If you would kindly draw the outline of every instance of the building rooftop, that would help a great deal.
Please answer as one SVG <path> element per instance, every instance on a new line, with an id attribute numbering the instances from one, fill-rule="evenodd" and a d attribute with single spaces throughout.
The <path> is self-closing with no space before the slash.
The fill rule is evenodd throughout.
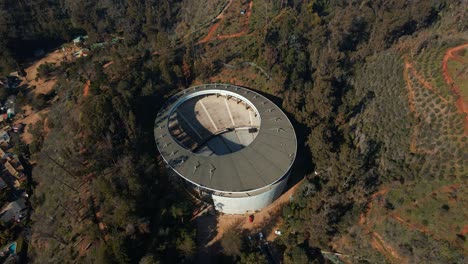
<path id="1" fill-rule="evenodd" d="M 16 220 L 20 219 L 23 214 L 24 216 L 24 212 L 26 208 L 26 206 L 24 198 L 21 198 L 17 200 L 10 203 L 6 206 L 0 211 L 0 221 L 7 222 L 13 220 L 17 221 Z"/>
<path id="2" fill-rule="evenodd" d="M 273 103 L 262 95 L 242 87 L 224 84 L 209 84 L 192 87 L 181 92 L 170 98 L 160 110 L 156 119 L 154 129 L 156 144 L 162 156 L 169 166 L 185 179 L 195 184 L 211 190 L 227 192 L 241 192 L 257 190 L 272 185 L 288 173 L 296 155 L 297 145 L 295 132 L 287 116 Z"/>
<path id="3" fill-rule="evenodd" d="M 0 178 L 0 190 L 2 190 L 7 187 L 7 185 L 5 181 L 4 182 L 3 178 Z"/>

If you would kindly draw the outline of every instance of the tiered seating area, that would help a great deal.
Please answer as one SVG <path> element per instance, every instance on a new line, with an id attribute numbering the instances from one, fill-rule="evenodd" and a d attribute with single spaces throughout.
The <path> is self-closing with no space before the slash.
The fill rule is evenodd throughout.
<path id="1" fill-rule="evenodd" d="M 250 144 L 256 138 L 260 124 L 260 118 L 252 108 L 244 102 L 236 98 L 213 94 L 213 95 L 195 97 L 184 102 L 172 113 L 169 123 L 169 130 L 172 136 L 184 147 L 202 155 L 222 155 L 235 152 Z"/>

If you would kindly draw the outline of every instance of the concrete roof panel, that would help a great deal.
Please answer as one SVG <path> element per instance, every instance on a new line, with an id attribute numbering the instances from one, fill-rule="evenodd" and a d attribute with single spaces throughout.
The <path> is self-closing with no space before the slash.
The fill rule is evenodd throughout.
<path id="1" fill-rule="evenodd" d="M 242 192 L 262 189 L 271 185 L 288 173 L 296 155 L 297 144 L 295 132 L 286 115 L 274 104 L 262 95 L 242 87 L 224 84 L 209 84 L 189 88 L 180 92 L 171 98 L 167 102 L 160 110 L 155 120 L 154 134 L 158 149 L 166 162 L 173 169 L 181 176 L 194 184 L 204 188 L 220 192 Z M 257 135 L 251 144 L 233 153 L 217 156 L 207 156 L 194 153 L 180 145 L 169 132 L 168 123 L 168 117 L 185 101 L 196 96 L 207 94 L 217 94 L 217 93 L 238 98 L 251 105 L 260 115 L 260 127 Z M 213 116 L 216 120 L 226 115 L 227 111 Z"/>

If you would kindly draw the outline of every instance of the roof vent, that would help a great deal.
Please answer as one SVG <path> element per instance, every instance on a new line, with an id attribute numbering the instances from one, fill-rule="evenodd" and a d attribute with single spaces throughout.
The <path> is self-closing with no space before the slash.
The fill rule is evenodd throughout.
<path id="1" fill-rule="evenodd" d="M 211 163 L 210 166 L 211 164 L 210 173 L 210 181 L 212 177 L 214 173 L 214 172 L 216 169 Z"/>
<path id="2" fill-rule="evenodd" d="M 194 167 L 193 173 L 195 173 L 195 172 L 201 165 L 199 161 L 197 161 L 197 163 Z"/>

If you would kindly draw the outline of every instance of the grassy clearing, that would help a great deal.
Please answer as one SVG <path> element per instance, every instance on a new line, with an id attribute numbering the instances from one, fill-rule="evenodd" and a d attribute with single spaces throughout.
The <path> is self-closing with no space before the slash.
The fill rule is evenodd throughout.
<path id="1" fill-rule="evenodd" d="M 468 216 L 465 206 L 467 202 L 466 197 L 467 193 L 467 189 L 463 187 L 446 187 L 432 193 L 405 210 L 400 210 L 401 218 L 408 219 L 409 223 L 413 223 L 425 229 L 435 237 L 451 242 L 455 242 L 457 239 L 457 234 L 461 234 Z M 463 246 L 467 249 L 468 243 Z"/>
<path id="2" fill-rule="evenodd" d="M 225 35 L 234 34 L 242 31 L 246 22 L 247 18 L 247 12 L 249 8 L 249 0 L 243 1 L 233 1 L 230 7 L 226 10 L 224 18 L 221 23 L 220 27 L 218 28 L 216 33 L 220 35 Z M 241 14 L 241 11 L 244 11 L 244 14 Z"/>
<path id="3" fill-rule="evenodd" d="M 413 258 L 417 256 L 416 261 L 420 263 L 430 263 L 428 262 L 437 263 L 457 263 L 463 259 L 463 251 L 457 247 L 455 250 L 449 242 L 445 242 L 435 239 L 430 235 L 414 229 L 408 228 L 411 223 L 403 224 L 399 221 L 393 218 L 387 218 L 386 220 L 381 222 L 375 226 L 375 230 L 384 237 L 387 239 L 385 241 L 402 255 Z M 437 247 L 437 252 L 432 250 Z"/>

